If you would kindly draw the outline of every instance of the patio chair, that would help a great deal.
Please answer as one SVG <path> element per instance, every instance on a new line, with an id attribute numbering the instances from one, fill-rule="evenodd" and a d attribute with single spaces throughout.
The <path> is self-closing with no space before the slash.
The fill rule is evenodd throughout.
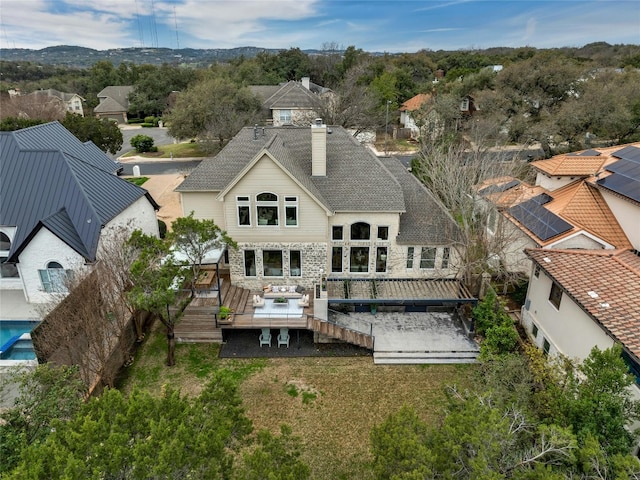
<path id="1" fill-rule="evenodd" d="M 278 348 L 282 345 L 286 345 L 288 349 L 289 348 L 289 344 L 290 336 L 288 332 L 288 328 L 281 328 L 279 334 L 277 338 L 278 342 Z"/>
<path id="2" fill-rule="evenodd" d="M 269 328 L 262 328 L 262 333 L 261 333 L 259 338 L 260 342 L 260 346 L 266 345 L 271 346 L 271 342 L 272 336 Z"/>
<path id="3" fill-rule="evenodd" d="M 253 307 L 264 307 L 265 303 L 264 299 L 262 296 L 258 295 L 254 295 L 253 298 Z"/>

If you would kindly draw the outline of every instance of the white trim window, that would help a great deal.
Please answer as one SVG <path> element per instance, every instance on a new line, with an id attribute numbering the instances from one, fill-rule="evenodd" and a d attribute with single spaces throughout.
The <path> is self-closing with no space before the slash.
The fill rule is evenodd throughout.
<path id="1" fill-rule="evenodd" d="M 248 250 L 244 250 L 244 268 L 246 277 L 256 277 L 256 259 L 255 250 L 250 249 Z"/>
<path id="2" fill-rule="evenodd" d="M 265 277 L 283 277 L 283 254 L 282 250 L 263 250 L 263 273 Z"/>
<path id="3" fill-rule="evenodd" d="M 442 255 L 441 268 L 444 269 L 448 269 L 450 265 L 450 247 L 443 247 Z"/>
<path id="4" fill-rule="evenodd" d="M 47 263 L 46 269 L 38 270 L 42 285 L 43 290 L 48 293 L 60 292 L 65 293 L 67 290 L 66 281 L 71 275 L 71 270 L 65 270 L 60 263 L 53 261 Z"/>
<path id="5" fill-rule="evenodd" d="M 250 200 L 249 196 L 236 196 L 237 210 L 237 214 L 238 226 L 251 226 L 251 209 Z"/>
<path id="6" fill-rule="evenodd" d="M 406 268 L 409 269 L 413 269 L 414 263 L 414 252 L 415 248 L 413 247 L 408 247 L 407 249 L 407 253 Z"/>
<path id="7" fill-rule="evenodd" d="M 281 124 L 291 124 L 292 122 L 292 113 L 290 109 L 283 109 L 279 110 L 279 120 Z"/>
<path id="8" fill-rule="evenodd" d="M 276 194 L 269 192 L 264 192 L 256 195 L 256 207 L 258 226 L 277 226 L 279 217 L 278 198 Z"/>
<path id="9" fill-rule="evenodd" d="M 436 248 L 430 247 L 421 247 L 420 268 L 423 269 L 435 269 Z"/>
<path id="10" fill-rule="evenodd" d="M 353 241 L 369 241 L 371 237 L 371 228 L 369 224 L 365 222 L 358 222 L 350 225 L 350 239 Z"/>
<path id="11" fill-rule="evenodd" d="M 285 225 L 288 227 L 294 227 L 298 226 L 298 197 L 294 196 L 284 196 L 285 208 L 285 219 L 286 217 Z"/>
<path id="12" fill-rule="evenodd" d="M 368 273 L 369 269 L 369 254 L 370 248 L 367 246 L 351 246 L 350 249 L 350 273 Z"/>
<path id="13" fill-rule="evenodd" d="M 290 276 L 294 277 L 298 277 L 302 276 L 302 272 L 301 251 L 299 250 L 291 250 L 289 253 L 289 268 Z"/>
<path id="14" fill-rule="evenodd" d="M 387 226 L 378 226 L 377 229 L 377 239 L 383 241 L 388 241 L 389 239 L 389 227 Z"/>

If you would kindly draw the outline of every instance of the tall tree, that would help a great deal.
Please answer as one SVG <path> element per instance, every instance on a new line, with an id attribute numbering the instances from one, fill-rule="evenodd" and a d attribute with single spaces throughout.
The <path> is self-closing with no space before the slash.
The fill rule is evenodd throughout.
<path id="1" fill-rule="evenodd" d="M 119 151 L 123 143 L 123 136 L 116 122 L 108 119 L 100 119 L 90 116 L 83 117 L 68 111 L 61 123 L 82 142 L 90 141 L 103 151 L 115 154 Z"/>
<path id="2" fill-rule="evenodd" d="M 192 211 L 188 216 L 179 218 L 172 222 L 170 234 L 168 236 L 168 240 L 173 243 L 175 251 L 183 253 L 186 257 L 192 271 L 191 278 L 192 278 L 191 285 L 192 293 L 195 289 L 195 282 L 199 277 L 202 267 L 202 263 L 207 253 L 213 250 L 227 247 L 236 248 L 236 243 L 224 231 L 211 220 L 205 219 L 195 219 Z"/>
<path id="3" fill-rule="evenodd" d="M 174 137 L 179 139 L 198 138 L 203 144 L 206 149 L 214 150 L 216 146 L 221 147 L 243 127 L 257 122 L 261 105 L 261 101 L 246 88 L 240 88 L 228 79 L 217 77 L 201 81 L 179 95 L 176 104 L 167 117 L 169 133 Z"/>
<path id="4" fill-rule="evenodd" d="M 190 281 L 189 274 L 185 275 L 184 264 L 176 261 L 169 242 L 144 234 L 139 230 L 135 230 L 127 243 L 137 251 L 137 257 L 130 268 L 132 286 L 128 291 L 128 301 L 138 309 L 150 312 L 156 316 L 165 326 L 168 346 L 167 359 L 167 366 L 175 366 L 175 345 L 174 330 L 177 319 L 176 314 L 172 315 L 170 308 L 176 301 L 176 292 L 183 281 Z"/>

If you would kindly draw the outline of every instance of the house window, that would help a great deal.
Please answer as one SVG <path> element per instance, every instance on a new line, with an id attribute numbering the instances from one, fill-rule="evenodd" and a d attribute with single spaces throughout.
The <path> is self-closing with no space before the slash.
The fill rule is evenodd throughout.
<path id="1" fill-rule="evenodd" d="M 343 226 L 333 226 L 332 229 L 332 240 L 343 240 Z"/>
<path id="2" fill-rule="evenodd" d="M 538 265 L 536 265 L 534 271 L 534 276 L 537 278 L 539 278 L 540 270 L 540 266 Z"/>
<path id="3" fill-rule="evenodd" d="M 285 197 L 285 208 L 286 226 L 298 226 L 298 206 L 297 201 L 298 201 L 297 197 Z"/>
<path id="4" fill-rule="evenodd" d="M 292 114 L 290 109 L 284 109 L 279 111 L 279 119 L 280 123 L 285 124 L 291 124 L 292 122 Z"/>
<path id="5" fill-rule="evenodd" d="M 550 351 L 550 345 L 549 341 L 545 338 L 543 338 L 543 353 L 544 351 L 545 355 L 548 355 Z"/>
<path id="6" fill-rule="evenodd" d="M 342 272 L 343 268 L 342 262 L 343 260 L 343 251 L 342 247 L 332 247 L 332 272 Z"/>
<path id="7" fill-rule="evenodd" d="M 447 269 L 449 268 L 450 256 L 450 249 L 449 247 L 445 247 L 443 248 L 442 259 L 441 268 L 443 269 Z"/>
<path id="8" fill-rule="evenodd" d="M 354 273 L 358 272 L 362 272 L 366 273 L 369 269 L 369 247 L 350 247 L 350 272 Z"/>
<path id="9" fill-rule="evenodd" d="M 11 242 L 8 236 L 4 233 L 0 231 L 0 278 L 14 278 L 19 277 L 18 270 L 15 264 L 6 263 L 9 253 L 11 246 Z"/>
<path id="10" fill-rule="evenodd" d="M 466 97 L 462 99 L 460 107 L 461 111 L 465 111 L 465 112 L 469 110 L 469 99 Z"/>
<path id="11" fill-rule="evenodd" d="M 408 247 L 407 252 L 407 257 L 406 268 L 409 269 L 413 269 L 414 257 L 414 247 Z"/>
<path id="12" fill-rule="evenodd" d="M 245 276 L 250 277 L 256 277 L 256 265 L 255 250 L 244 250 L 244 254 Z"/>
<path id="13" fill-rule="evenodd" d="M 436 248 L 426 247 L 422 247 L 421 251 L 420 266 L 421 269 L 434 269 L 435 267 Z"/>
<path id="14" fill-rule="evenodd" d="M 71 275 L 71 270 L 64 270 L 61 264 L 57 262 L 49 262 L 46 269 L 39 270 L 39 274 L 41 279 L 43 290 L 48 293 L 59 292 L 67 292 L 66 281 Z"/>
<path id="15" fill-rule="evenodd" d="M 390 227 L 384 226 L 379 226 L 377 230 L 377 239 L 380 240 L 388 240 L 389 228 Z"/>
<path id="16" fill-rule="evenodd" d="M 251 226 L 250 204 L 248 196 L 238 196 L 237 199 L 238 225 L 241 226 Z"/>
<path id="17" fill-rule="evenodd" d="M 275 194 L 267 192 L 256 195 L 257 209 L 258 226 L 274 226 L 278 225 L 278 196 Z"/>
<path id="18" fill-rule="evenodd" d="M 301 251 L 297 250 L 290 250 L 290 276 L 294 276 L 297 277 L 301 276 Z"/>
<path id="19" fill-rule="evenodd" d="M 549 298 L 549 300 L 554 307 L 558 310 L 559 310 L 560 305 L 562 297 L 562 291 L 557 283 L 553 282 L 550 293 Z"/>
<path id="20" fill-rule="evenodd" d="M 359 223 L 351 224 L 350 235 L 351 240 L 370 240 L 370 225 L 366 223 L 362 222 L 357 222 Z"/>
<path id="21" fill-rule="evenodd" d="M 487 222 L 487 227 L 490 233 L 495 233 L 497 225 L 497 213 L 495 209 L 491 209 L 489 212 Z"/>
<path id="22" fill-rule="evenodd" d="M 283 258 L 281 250 L 263 250 L 263 264 L 264 276 L 275 277 L 279 277 L 283 276 Z"/>
<path id="23" fill-rule="evenodd" d="M 533 338 L 537 338 L 538 333 L 538 329 L 537 325 L 533 324 L 532 327 L 532 334 Z"/>
<path id="24" fill-rule="evenodd" d="M 387 247 L 378 247 L 376 254 L 376 272 L 386 272 L 387 268 Z"/>

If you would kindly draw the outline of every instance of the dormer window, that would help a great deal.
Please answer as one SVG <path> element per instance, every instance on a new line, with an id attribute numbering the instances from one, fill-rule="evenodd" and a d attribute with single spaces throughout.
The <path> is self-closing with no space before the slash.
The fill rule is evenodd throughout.
<path id="1" fill-rule="evenodd" d="M 278 220 L 279 216 L 278 207 L 278 197 L 275 193 L 265 192 L 257 195 L 256 200 L 257 217 L 259 226 L 276 226 L 279 224 Z"/>
<path id="2" fill-rule="evenodd" d="M 281 124 L 291 124 L 292 122 L 292 114 L 290 109 L 284 109 L 279 111 L 279 120 Z"/>

